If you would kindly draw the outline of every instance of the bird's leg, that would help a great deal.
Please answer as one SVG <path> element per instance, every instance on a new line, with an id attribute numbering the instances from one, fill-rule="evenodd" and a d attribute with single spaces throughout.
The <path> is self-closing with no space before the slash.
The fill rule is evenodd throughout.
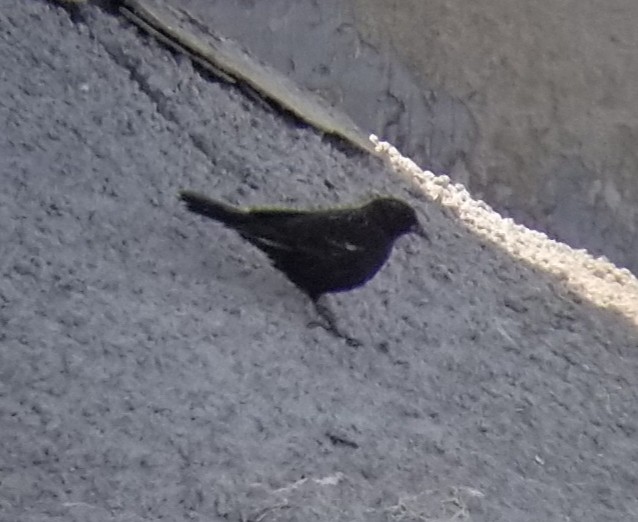
<path id="1" fill-rule="evenodd" d="M 360 346 L 362 342 L 344 333 L 338 326 L 336 316 L 328 304 L 326 296 L 322 295 L 316 299 L 312 300 L 314 306 L 317 313 L 325 322 L 325 325 L 319 322 L 315 323 L 323 327 L 328 331 L 337 337 L 344 339 L 350 346 Z"/>
<path id="2" fill-rule="evenodd" d="M 325 294 L 315 299 L 312 300 L 315 309 L 319 317 L 325 321 L 325 323 L 318 322 L 315 324 L 322 326 L 332 333 L 339 333 L 336 318 L 334 313 L 330 307 Z"/>

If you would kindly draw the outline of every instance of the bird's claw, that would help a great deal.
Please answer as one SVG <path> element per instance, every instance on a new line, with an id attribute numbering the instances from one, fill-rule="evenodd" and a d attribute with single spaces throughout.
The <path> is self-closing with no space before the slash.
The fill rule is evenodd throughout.
<path id="1" fill-rule="evenodd" d="M 363 345 L 363 342 L 356 338 L 352 337 L 338 329 L 335 325 L 327 323 L 317 320 L 313 320 L 308 323 L 308 327 L 311 328 L 321 327 L 331 334 L 337 338 L 344 340 L 348 346 L 353 347 L 358 347 Z"/>

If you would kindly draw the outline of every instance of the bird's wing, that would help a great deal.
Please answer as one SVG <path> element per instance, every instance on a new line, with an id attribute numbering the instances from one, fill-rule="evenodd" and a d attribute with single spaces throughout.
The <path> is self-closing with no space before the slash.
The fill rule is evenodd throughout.
<path id="1" fill-rule="evenodd" d="M 239 230 L 242 236 L 268 253 L 274 254 L 295 251 L 306 256 L 323 258 L 330 257 L 345 258 L 355 255 L 368 248 L 372 239 L 369 233 L 362 233 L 365 229 L 358 220 L 340 213 L 328 213 L 293 211 L 274 211 L 260 210 L 251 212 L 257 219 L 251 221 L 250 225 Z"/>
<path id="2" fill-rule="evenodd" d="M 314 300 L 326 292 L 343 291 L 357 287 L 373 277 L 388 257 L 392 244 L 376 226 L 372 225 L 359 213 L 343 213 L 330 211 L 326 213 L 288 213 L 285 217 L 281 215 L 269 215 L 264 219 L 250 220 L 245 227 L 236 227 L 241 235 L 267 254 L 275 266 L 283 272 Z"/>

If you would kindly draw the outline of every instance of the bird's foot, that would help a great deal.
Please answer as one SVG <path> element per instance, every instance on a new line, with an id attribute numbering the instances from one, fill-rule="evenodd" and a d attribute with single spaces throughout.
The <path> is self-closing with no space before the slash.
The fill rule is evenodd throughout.
<path id="1" fill-rule="evenodd" d="M 337 338 L 344 340 L 349 346 L 354 347 L 358 347 L 363 345 L 363 342 L 358 339 L 347 334 L 333 325 L 326 324 L 325 322 L 317 321 L 310 321 L 307 326 L 311 328 L 320 327 L 324 329 L 331 334 Z"/>
<path id="2" fill-rule="evenodd" d="M 336 318 L 333 312 L 329 307 L 327 303 L 320 298 L 319 300 L 313 301 L 316 310 L 319 316 L 323 321 L 314 320 L 309 323 L 309 326 L 315 327 L 320 326 L 336 337 L 345 340 L 348 345 L 354 347 L 361 346 L 363 343 L 359 340 L 347 334 L 338 326 Z"/>

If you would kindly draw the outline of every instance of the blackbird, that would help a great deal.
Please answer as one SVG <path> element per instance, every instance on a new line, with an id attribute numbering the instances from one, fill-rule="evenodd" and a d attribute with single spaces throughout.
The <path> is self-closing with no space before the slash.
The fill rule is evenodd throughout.
<path id="1" fill-rule="evenodd" d="M 415 210 L 402 200 L 389 197 L 379 197 L 361 206 L 319 210 L 301 210 L 274 208 L 256 208 L 242 209 L 214 200 L 194 191 L 180 191 L 180 199 L 185 202 L 188 210 L 220 222 L 239 233 L 242 237 L 266 253 L 275 267 L 285 274 L 293 283 L 310 297 L 318 311 L 328 322 L 330 330 L 340 335 L 334 319 L 319 298 L 326 293 L 347 291 L 363 285 L 377 273 L 389 257 L 395 240 L 404 234 L 413 232 L 429 238 L 419 223 Z"/>

